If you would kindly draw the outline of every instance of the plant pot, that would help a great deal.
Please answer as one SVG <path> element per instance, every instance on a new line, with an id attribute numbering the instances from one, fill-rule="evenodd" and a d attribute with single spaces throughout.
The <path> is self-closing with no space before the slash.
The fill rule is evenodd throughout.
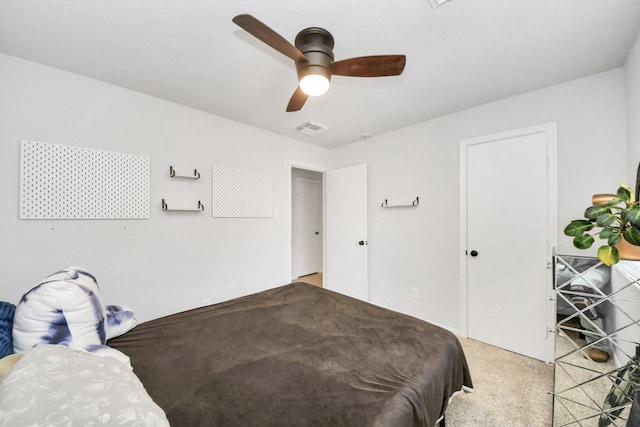
<path id="1" fill-rule="evenodd" d="M 592 204 L 595 206 L 604 206 L 609 202 L 618 196 L 614 194 L 594 194 L 592 197 Z"/>
<path id="2" fill-rule="evenodd" d="M 640 246 L 633 245 L 629 243 L 623 238 L 620 243 L 617 244 L 616 247 L 619 253 L 620 259 L 629 260 L 640 260 Z"/>

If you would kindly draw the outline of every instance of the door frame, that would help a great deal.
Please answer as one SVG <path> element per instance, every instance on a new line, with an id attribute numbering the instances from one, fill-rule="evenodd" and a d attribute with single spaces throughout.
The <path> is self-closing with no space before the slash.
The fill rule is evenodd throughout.
<path id="1" fill-rule="evenodd" d="M 467 246 L 467 147 L 474 145 L 502 139 L 507 139 L 534 134 L 545 133 L 547 146 L 547 254 L 548 258 L 547 271 L 547 318 L 545 319 L 547 327 L 547 335 L 553 332 L 553 325 L 555 325 L 555 301 L 553 301 L 552 274 L 552 256 L 557 246 L 558 234 L 558 214 L 557 210 L 558 200 L 557 153 L 557 126 L 555 122 L 468 139 L 460 141 L 459 160 L 459 188 L 459 241 L 460 255 L 459 260 L 460 282 L 460 335 L 466 339 L 468 335 L 468 282 L 467 257 L 465 253 Z M 554 340 L 547 339 L 546 357 L 547 361 L 553 360 Z"/>

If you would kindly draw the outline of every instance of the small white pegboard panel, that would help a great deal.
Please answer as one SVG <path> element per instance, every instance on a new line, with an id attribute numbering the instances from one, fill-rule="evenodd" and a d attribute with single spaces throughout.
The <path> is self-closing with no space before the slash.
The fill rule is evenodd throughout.
<path id="1" fill-rule="evenodd" d="M 149 219 L 149 182 L 150 162 L 148 157 L 26 140 L 21 140 L 20 219 Z"/>
<path id="2" fill-rule="evenodd" d="M 273 213 L 272 178 L 270 174 L 228 168 L 212 167 L 212 217 L 271 217 Z"/>

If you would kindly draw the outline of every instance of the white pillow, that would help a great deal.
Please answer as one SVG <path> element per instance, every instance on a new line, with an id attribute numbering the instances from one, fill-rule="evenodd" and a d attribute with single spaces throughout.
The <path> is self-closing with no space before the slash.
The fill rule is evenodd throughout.
<path id="1" fill-rule="evenodd" d="M 61 345 L 51 345 L 41 344 L 23 356 L 0 381 L 0 425 L 23 426 L 87 426 L 168 427 L 169 423 L 164 412 L 151 398 L 138 378 L 129 367 L 110 357 L 100 357 L 87 353 L 75 351 Z"/>
<path id="2" fill-rule="evenodd" d="M 23 296 L 16 308 L 13 327 L 13 343 L 15 352 L 26 352 L 39 343 L 62 344 L 71 347 L 88 349 L 93 346 L 106 344 L 105 318 L 106 314 L 97 282 L 91 274 L 79 267 L 70 267 L 51 275 L 34 287 Z"/>

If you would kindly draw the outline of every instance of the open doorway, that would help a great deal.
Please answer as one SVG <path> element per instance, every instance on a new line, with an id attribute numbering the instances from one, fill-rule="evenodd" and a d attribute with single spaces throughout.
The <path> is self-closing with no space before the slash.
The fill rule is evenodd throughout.
<path id="1" fill-rule="evenodd" d="M 319 286 L 323 286 L 322 275 L 323 268 L 322 263 L 322 227 L 323 221 L 322 196 L 323 192 L 322 183 L 323 173 L 314 171 L 296 168 L 292 168 L 291 172 L 292 200 L 291 198 L 292 238 L 292 281 L 304 281 Z"/>

